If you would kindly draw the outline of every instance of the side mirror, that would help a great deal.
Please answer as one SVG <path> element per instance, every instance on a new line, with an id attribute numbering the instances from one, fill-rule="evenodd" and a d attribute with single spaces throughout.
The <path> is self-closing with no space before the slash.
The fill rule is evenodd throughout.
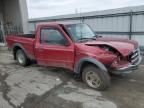
<path id="1" fill-rule="evenodd" d="M 95 34 L 94 38 L 102 38 L 102 36 L 97 34 Z"/>
<path id="2" fill-rule="evenodd" d="M 97 35 L 97 38 L 102 38 L 102 36 L 101 35 Z"/>
<path id="3" fill-rule="evenodd" d="M 96 38 L 100 38 L 103 37 L 95 32 L 95 36 Z"/>

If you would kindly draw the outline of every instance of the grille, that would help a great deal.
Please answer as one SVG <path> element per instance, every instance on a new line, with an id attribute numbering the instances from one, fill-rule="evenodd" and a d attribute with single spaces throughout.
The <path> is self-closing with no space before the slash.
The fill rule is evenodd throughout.
<path id="1" fill-rule="evenodd" d="M 129 60 L 131 63 L 133 65 L 137 63 L 139 59 L 140 54 L 140 50 L 138 49 L 134 51 L 132 51 L 134 52 L 129 55 Z"/>

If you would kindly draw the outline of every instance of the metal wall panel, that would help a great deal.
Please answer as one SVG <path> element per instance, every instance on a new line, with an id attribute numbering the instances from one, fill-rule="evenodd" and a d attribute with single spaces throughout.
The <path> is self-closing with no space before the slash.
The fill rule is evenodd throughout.
<path id="1" fill-rule="evenodd" d="M 132 38 L 132 40 L 135 40 L 139 42 L 139 45 L 144 46 L 144 36 L 137 35 L 133 35 Z"/>
<path id="2" fill-rule="evenodd" d="M 144 15 L 134 15 L 133 18 L 133 25 L 132 30 L 133 32 L 137 32 L 140 31 L 140 32 L 144 31 Z"/>
<path id="3" fill-rule="evenodd" d="M 31 32 L 35 31 L 35 23 L 29 23 L 29 31 Z"/>
<path id="4" fill-rule="evenodd" d="M 123 32 L 121 31 L 125 32 L 129 32 L 129 16 L 122 16 L 120 17 L 113 17 L 101 18 L 89 19 L 85 19 L 84 22 L 85 23 L 90 25 L 94 30 L 95 31 L 102 31 L 117 32 Z"/>
<path id="5" fill-rule="evenodd" d="M 83 22 L 80 20 L 67 20 L 65 21 L 56 21 L 57 23 L 68 24 L 79 23 Z"/>

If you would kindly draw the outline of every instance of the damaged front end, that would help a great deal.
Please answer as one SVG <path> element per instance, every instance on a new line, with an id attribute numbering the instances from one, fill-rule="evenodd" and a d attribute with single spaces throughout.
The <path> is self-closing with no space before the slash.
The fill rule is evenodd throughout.
<path id="1" fill-rule="evenodd" d="M 106 52 L 103 54 L 98 55 L 96 56 L 100 57 L 101 62 L 105 65 L 110 73 L 119 74 L 129 73 L 138 68 L 138 66 L 141 62 L 142 58 L 140 54 L 140 49 L 139 51 L 138 45 L 136 46 L 132 44 L 128 43 L 121 43 L 123 45 L 119 45 L 120 43 L 113 42 L 114 43 L 110 42 L 109 43 L 103 42 L 92 42 L 94 43 L 90 42 L 92 43 L 86 43 L 86 45 L 91 46 L 97 46 L 104 51 Z M 124 45 L 126 46 L 122 47 Z M 106 62 L 103 61 L 108 61 Z"/>
<path id="2" fill-rule="evenodd" d="M 140 50 L 138 49 L 135 50 L 127 56 L 126 57 L 122 57 L 124 58 L 113 62 L 110 68 L 110 72 L 116 74 L 120 74 L 133 72 L 131 71 L 134 70 L 138 69 L 138 66 L 141 62 L 142 58 L 140 54 Z"/>
<path id="3" fill-rule="evenodd" d="M 124 56 L 116 49 L 110 46 L 106 45 L 99 45 L 99 47 L 107 51 L 112 53 L 117 56 L 117 59 L 116 59 L 110 63 L 111 64 L 106 65 L 108 69 L 108 70 L 110 73 L 119 74 L 129 73 L 133 71 L 131 70 L 135 70 L 138 69 L 138 65 L 141 63 L 142 57 L 141 57 L 139 48 L 138 48 L 131 53 L 126 56 Z"/>

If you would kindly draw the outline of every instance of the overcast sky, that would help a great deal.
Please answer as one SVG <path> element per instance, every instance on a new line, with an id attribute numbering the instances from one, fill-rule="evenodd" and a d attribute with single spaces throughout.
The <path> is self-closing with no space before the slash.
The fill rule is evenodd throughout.
<path id="1" fill-rule="evenodd" d="M 87 12 L 101 10 L 117 8 L 131 6 L 144 5 L 144 0 L 27 0 L 28 6 L 29 18 L 34 18 L 45 17 L 58 15 L 71 14 L 72 14 L 76 13 L 76 9 L 79 12 Z"/>

